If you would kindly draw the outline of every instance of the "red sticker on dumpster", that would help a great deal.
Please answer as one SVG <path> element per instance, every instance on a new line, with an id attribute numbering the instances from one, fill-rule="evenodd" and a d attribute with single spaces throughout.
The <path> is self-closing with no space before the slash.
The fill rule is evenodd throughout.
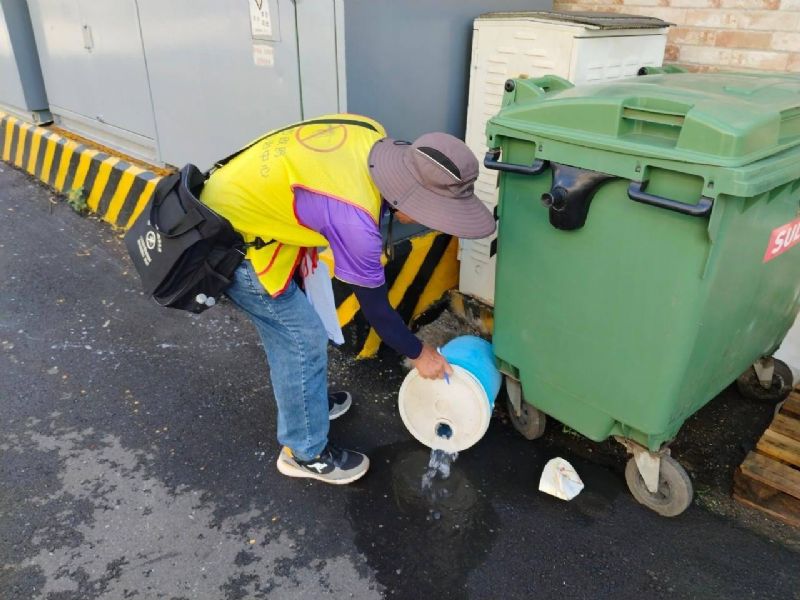
<path id="1" fill-rule="evenodd" d="M 771 236 L 769 243 L 764 256 L 763 262 L 767 262 L 775 258 L 800 243 L 800 218 L 795 220 L 773 230 Z"/>

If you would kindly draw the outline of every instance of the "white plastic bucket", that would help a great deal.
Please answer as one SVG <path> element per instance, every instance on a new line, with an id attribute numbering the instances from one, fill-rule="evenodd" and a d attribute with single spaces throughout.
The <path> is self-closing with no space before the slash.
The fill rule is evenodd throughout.
<path id="1" fill-rule="evenodd" d="M 422 378 L 415 368 L 406 377 L 399 391 L 399 411 L 405 426 L 416 439 L 427 446 L 449 452 L 458 452 L 469 448 L 480 440 L 488 428 L 495 400 L 501 384 L 501 376 L 496 367 L 491 344 L 477 336 L 460 336 L 441 348 L 441 353 L 453 367 L 454 373 L 448 379 L 431 380 Z"/>

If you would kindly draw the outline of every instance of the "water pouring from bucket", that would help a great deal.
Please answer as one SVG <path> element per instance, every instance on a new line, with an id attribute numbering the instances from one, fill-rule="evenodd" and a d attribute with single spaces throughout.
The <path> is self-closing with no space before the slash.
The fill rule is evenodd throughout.
<path id="1" fill-rule="evenodd" d="M 463 451 L 478 442 L 483 436 L 488 428 L 495 400 L 501 384 L 501 375 L 496 367 L 491 343 L 476 336 L 461 336 L 451 340 L 439 350 L 452 366 L 454 372 L 448 379 L 432 380 L 422 378 L 414 368 L 406 377 L 399 391 L 399 408 L 401 417 L 407 429 L 419 441 L 432 449 L 452 453 Z"/>

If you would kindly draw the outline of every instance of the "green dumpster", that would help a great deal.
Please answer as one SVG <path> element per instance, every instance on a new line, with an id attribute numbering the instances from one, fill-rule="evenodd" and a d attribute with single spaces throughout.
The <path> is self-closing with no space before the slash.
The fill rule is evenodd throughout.
<path id="1" fill-rule="evenodd" d="M 691 482 L 682 467 L 668 456 L 667 445 L 687 419 L 757 360 L 775 351 L 797 315 L 800 290 L 800 186 L 800 78 L 751 75 L 681 73 L 652 75 L 611 83 L 575 87 L 558 77 L 508 80 L 501 110 L 487 125 L 488 151 L 485 166 L 501 171 L 495 307 L 494 350 L 509 385 L 509 394 L 524 397 L 515 414 L 534 436 L 541 435 L 544 412 L 596 442 L 614 435 L 633 455 L 625 475 L 635 499 L 670 517 L 683 511 L 691 503 Z"/>

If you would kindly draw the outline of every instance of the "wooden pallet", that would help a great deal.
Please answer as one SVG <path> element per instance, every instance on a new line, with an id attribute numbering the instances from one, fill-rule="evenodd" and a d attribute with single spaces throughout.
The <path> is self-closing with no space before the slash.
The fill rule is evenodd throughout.
<path id="1" fill-rule="evenodd" d="M 780 410 L 760 439 L 754 452 L 750 452 L 734 476 L 734 498 L 741 503 L 762 511 L 788 524 L 800 527 L 800 391 L 794 391 L 784 403 Z"/>

